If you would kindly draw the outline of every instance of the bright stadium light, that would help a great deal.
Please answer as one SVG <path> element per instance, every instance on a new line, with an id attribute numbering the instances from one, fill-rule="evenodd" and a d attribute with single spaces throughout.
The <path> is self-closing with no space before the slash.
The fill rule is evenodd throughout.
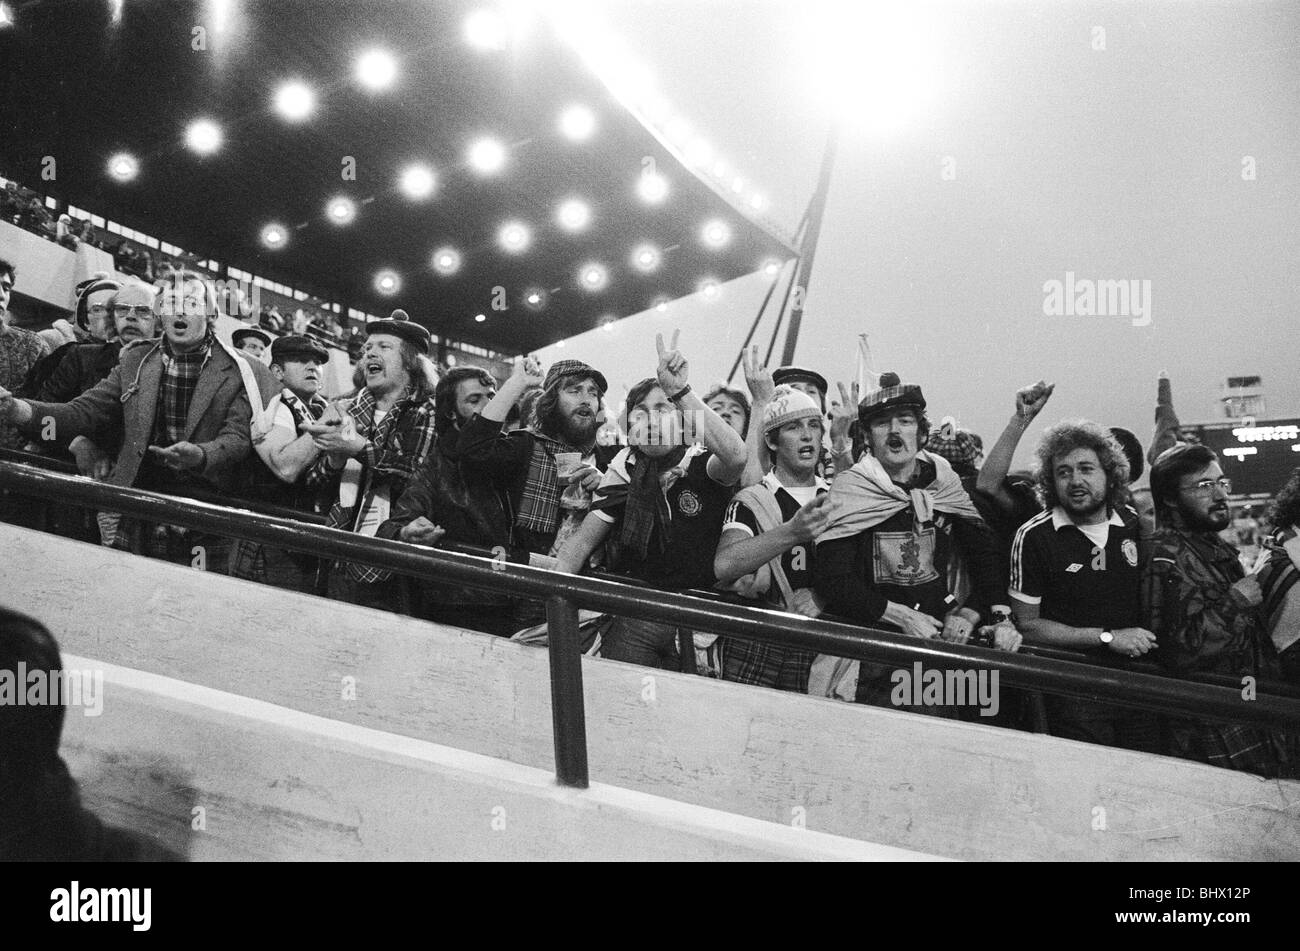
<path id="1" fill-rule="evenodd" d="M 12 26 L 14 22 L 13 15 L 7 4 L 0 3 L 0 28 Z"/>
<path id="2" fill-rule="evenodd" d="M 579 281 L 584 290 L 595 292 L 602 290 L 608 285 L 608 273 L 605 267 L 598 263 L 592 262 L 582 266 L 579 271 Z"/>
<path id="3" fill-rule="evenodd" d="M 701 230 L 701 238 L 706 247 L 716 250 L 725 247 L 731 240 L 731 228 L 726 222 L 719 219 L 715 219 L 706 223 Z"/>
<path id="4" fill-rule="evenodd" d="M 833 0 L 812 0 L 798 19 L 798 48 L 817 51 L 805 61 L 812 95 L 829 109 L 832 118 L 880 135 L 901 128 L 937 96 L 943 85 L 943 72 L 935 37 L 942 35 L 933 12 L 920 5 L 847 4 Z"/>
<path id="5" fill-rule="evenodd" d="M 355 202 L 346 196 L 336 196 L 327 203 L 327 217 L 333 223 L 340 226 L 349 224 L 356 218 L 357 210 Z"/>
<path id="6" fill-rule="evenodd" d="M 699 283 L 698 290 L 706 300 L 712 300 L 716 299 L 720 291 L 720 285 L 716 278 L 706 278 Z"/>
<path id="7" fill-rule="evenodd" d="M 214 121 L 205 118 L 196 120 L 187 127 L 185 135 L 186 144 L 191 150 L 200 155 L 212 155 L 220 149 L 222 142 L 222 133 L 220 128 Z"/>
<path id="8" fill-rule="evenodd" d="M 480 313 L 475 316 L 474 321 L 481 323 L 486 321 L 486 314 Z"/>
<path id="9" fill-rule="evenodd" d="M 456 273 L 461 265 L 461 254 L 453 248 L 445 247 L 434 252 L 432 259 L 433 268 L 440 276 L 450 276 Z"/>
<path id="10" fill-rule="evenodd" d="M 638 195 L 642 201 L 648 204 L 655 205 L 662 203 L 669 193 L 669 185 L 667 179 L 659 173 L 646 171 L 642 173 L 638 178 L 636 189 Z"/>
<path id="11" fill-rule="evenodd" d="M 651 273 L 659 267 L 662 259 L 662 254 L 658 248 L 650 244 L 643 244 L 634 249 L 631 256 L 631 262 L 634 269 L 642 273 Z"/>
<path id="12" fill-rule="evenodd" d="M 505 18 L 497 11 L 487 8 L 472 11 L 465 19 L 463 29 L 465 38 L 471 46 L 482 51 L 497 51 L 506 48 L 509 35 L 509 26 Z"/>
<path id="13" fill-rule="evenodd" d="M 761 265 L 762 272 L 767 276 L 772 277 L 777 275 L 780 271 L 782 267 L 781 262 L 775 259 L 766 259 Z"/>
<path id="14" fill-rule="evenodd" d="M 116 180 L 125 183 L 133 180 L 137 177 L 139 170 L 138 160 L 132 155 L 128 153 L 117 153 L 110 158 L 107 165 L 110 176 Z"/>
<path id="15" fill-rule="evenodd" d="M 356 60 L 356 75 L 360 83 L 366 88 L 372 91 L 381 91 L 391 86 L 396 78 L 397 64 L 393 56 L 383 49 L 372 49 L 361 54 Z"/>
<path id="16" fill-rule="evenodd" d="M 413 164 L 408 166 L 402 171 L 399 183 L 401 189 L 406 196 L 414 200 L 425 200 L 433 193 L 436 183 L 434 172 L 426 165 L 420 164 Z"/>
<path id="17" fill-rule="evenodd" d="M 507 253 L 516 254 L 527 250 L 531 242 L 531 232 L 527 225 L 518 221 L 510 221 L 502 225 L 498 232 L 498 243 Z"/>
<path id="18" fill-rule="evenodd" d="M 274 99 L 275 108 L 283 118 L 293 122 L 302 122 L 311 115 L 315 107 L 315 94 L 303 81 L 293 80 L 284 83 L 277 89 Z"/>
<path id="19" fill-rule="evenodd" d="M 373 284 L 376 291 L 385 296 L 392 296 L 401 290 L 401 278 L 393 269 L 384 269 L 376 273 Z"/>
<path id="20" fill-rule="evenodd" d="M 557 221 L 564 230 L 575 233 L 581 231 L 587 227 L 591 220 L 591 210 L 588 204 L 580 199 L 575 198 L 567 200 L 561 204 L 557 212 Z"/>
<path id="21" fill-rule="evenodd" d="M 590 109 L 583 105 L 575 104 L 566 108 L 561 114 L 559 124 L 562 132 L 570 141 L 581 142 L 589 139 L 594 132 L 596 123 L 595 117 Z"/>
<path id="22" fill-rule="evenodd" d="M 482 138 L 472 143 L 468 151 L 468 160 L 472 168 L 480 174 L 489 175 L 500 171 L 506 160 L 506 150 L 499 140 L 491 138 Z"/>
<path id="23" fill-rule="evenodd" d="M 287 244 L 288 238 L 287 228 L 278 223 L 269 223 L 261 230 L 261 240 L 264 246 L 273 250 L 281 249 Z"/>

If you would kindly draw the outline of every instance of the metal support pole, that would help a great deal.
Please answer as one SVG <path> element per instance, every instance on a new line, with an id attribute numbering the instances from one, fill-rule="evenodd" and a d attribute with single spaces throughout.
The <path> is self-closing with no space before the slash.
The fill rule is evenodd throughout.
<path id="1" fill-rule="evenodd" d="M 556 774 L 561 785 L 584 789 L 588 787 L 588 768 L 578 611 L 575 603 L 565 597 L 556 596 L 546 599 L 549 639 L 549 654 Z"/>
<path id="2" fill-rule="evenodd" d="M 806 297 L 825 209 L 838 141 L 839 128 L 837 123 L 830 130 L 822 161 L 817 189 L 812 203 L 807 233 L 800 249 L 799 287 L 790 315 L 790 322 L 785 343 L 781 366 L 793 365 L 794 356 Z"/>

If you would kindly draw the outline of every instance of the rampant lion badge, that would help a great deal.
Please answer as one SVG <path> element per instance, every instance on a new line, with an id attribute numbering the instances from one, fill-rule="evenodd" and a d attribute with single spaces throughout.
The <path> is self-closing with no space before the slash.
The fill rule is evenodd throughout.
<path id="1" fill-rule="evenodd" d="M 694 517 L 701 511 L 702 505 L 699 497 L 692 490 L 686 489 L 681 492 L 678 498 L 678 507 L 680 512 L 687 517 Z"/>
<path id="2" fill-rule="evenodd" d="M 1131 539 L 1125 539 L 1122 544 L 1121 549 L 1124 556 L 1130 567 L 1136 567 L 1138 563 L 1138 550 L 1135 542 Z"/>

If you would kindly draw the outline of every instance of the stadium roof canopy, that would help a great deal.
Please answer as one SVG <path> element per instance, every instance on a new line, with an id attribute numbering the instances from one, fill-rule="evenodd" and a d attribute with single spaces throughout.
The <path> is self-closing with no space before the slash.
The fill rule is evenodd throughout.
<path id="1" fill-rule="evenodd" d="M 725 281 L 795 255 L 793 239 L 750 206 L 758 203 L 733 173 L 674 133 L 671 120 L 661 131 L 646 115 L 662 111 L 663 102 L 640 100 L 634 79 L 609 82 L 617 51 L 578 45 L 560 21 L 537 13 L 523 20 L 493 19 L 495 7 L 447 0 L 62 0 L 8 1 L 11 24 L 0 30 L 0 172 L 62 200 L 210 259 L 372 314 L 401 306 L 439 335 L 509 353 L 527 351 L 698 290 L 705 281 Z M 413 164 L 433 172 L 432 194 L 415 200 L 402 188 L 402 175 Z M 136 158 L 139 172 L 128 182 L 110 175 L 110 158 L 121 152 Z M 391 55 L 391 83 L 380 89 L 390 63 L 377 56 L 362 80 L 357 57 L 375 48 Z M 278 247 L 267 247 L 263 231 L 271 224 L 283 226 Z M 376 277 L 387 270 L 397 281 L 382 287 Z"/>

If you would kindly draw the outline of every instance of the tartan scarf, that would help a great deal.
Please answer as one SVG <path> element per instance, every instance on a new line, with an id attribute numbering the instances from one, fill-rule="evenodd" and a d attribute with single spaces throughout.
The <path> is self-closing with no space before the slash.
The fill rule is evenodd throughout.
<path id="1" fill-rule="evenodd" d="M 515 524 L 524 529 L 545 533 L 556 532 L 559 516 L 559 502 L 562 492 L 558 477 L 558 467 L 554 458 L 556 452 L 583 452 L 532 428 L 527 431 L 533 436 L 533 442 L 528 474 L 521 493 Z"/>
<path id="2" fill-rule="evenodd" d="M 817 545 L 837 538 L 854 536 L 884 522 L 898 512 L 911 508 L 916 526 L 931 519 L 934 511 L 945 512 L 956 517 L 978 519 L 978 514 L 947 459 L 920 449 L 917 459 L 927 459 L 935 466 L 936 474 L 932 483 L 924 487 L 906 490 L 893 483 L 878 460 L 868 453 L 850 469 L 837 475 L 831 489 L 831 501 L 835 512 L 831 526 L 816 539 Z"/>
<path id="3" fill-rule="evenodd" d="M 200 347 L 187 353 L 175 353 L 172 349 L 170 339 L 164 338 L 161 349 L 162 357 L 162 379 L 159 396 L 154 435 L 155 441 L 162 446 L 171 445 L 184 439 L 189 408 L 201 373 L 211 355 L 214 340 L 210 329 Z"/>
<path id="4" fill-rule="evenodd" d="M 687 447 L 682 445 L 663 457 L 651 457 L 634 451 L 629 453 L 627 470 L 629 477 L 620 540 L 625 549 L 634 552 L 639 561 L 646 558 L 651 538 L 658 537 L 658 554 L 662 554 L 667 546 L 671 517 L 665 490 L 665 477 L 675 469 L 684 457 Z"/>

